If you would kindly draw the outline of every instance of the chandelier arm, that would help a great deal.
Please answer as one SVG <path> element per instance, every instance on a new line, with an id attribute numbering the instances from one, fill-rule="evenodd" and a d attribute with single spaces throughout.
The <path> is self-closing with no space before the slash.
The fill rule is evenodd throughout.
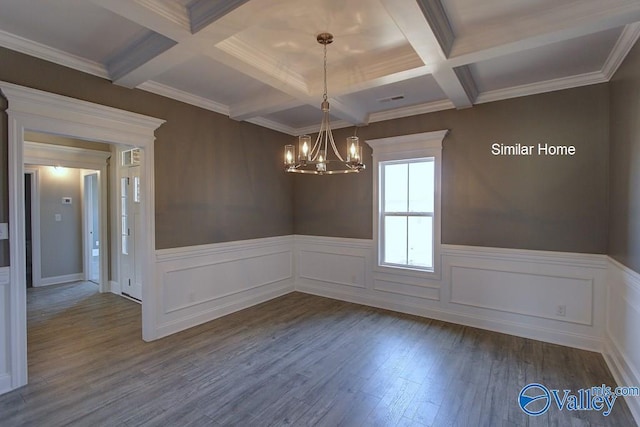
<path id="1" fill-rule="evenodd" d="M 329 132 L 330 137 L 329 137 L 333 151 L 336 156 L 341 162 L 345 162 L 345 161 L 340 154 L 337 148 L 334 140 L 333 135 L 330 129 L 329 130 L 328 134 Z"/>
<path id="2" fill-rule="evenodd" d="M 316 161 L 318 154 L 320 150 L 320 146 L 319 145 L 321 136 L 321 132 L 320 130 L 317 137 L 312 149 L 310 153 L 311 159 L 311 161 Z"/>

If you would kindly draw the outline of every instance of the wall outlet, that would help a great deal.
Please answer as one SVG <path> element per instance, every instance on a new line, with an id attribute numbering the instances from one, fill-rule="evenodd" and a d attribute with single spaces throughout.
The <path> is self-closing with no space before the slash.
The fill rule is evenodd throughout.
<path id="1" fill-rule="evenodd" d="M 565 317 L 566 315 L 566 305 L 559 305 L 557 306 L 556 315 L 558 316 Z"/>

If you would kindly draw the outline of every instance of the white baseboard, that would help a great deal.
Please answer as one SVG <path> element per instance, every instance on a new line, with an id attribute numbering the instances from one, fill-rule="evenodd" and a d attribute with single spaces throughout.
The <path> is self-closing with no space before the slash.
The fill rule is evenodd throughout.
<path id="1" fill-rule="evenodd" d="M 603 356 L 618 385 L 627 386 L 640 386 L 640 336 L 638 329 L 640 322 L 640 274 L 610 258 L 608 274 L 608 289 L 607 326 Z M 640 424 L 640 397 L 627 397 L 626 401 L 636 421 Z"/>
<path id="2" fill-rule="evenodd" d="M 8 363 L 10 359 L 9 327 L 7 316 L 0 316 L 0 395 L 12 389 L 12 380 Z M 0 310 L 4 313 L 9 312 L 10 296 L 9 298 L 10 288 L 10 267 L 0 267 Z"/>
<path id="3" fill-rule="evenodd" d="M 438 279 L 408 275 L 402 271 L 380 271 L 375 267 L 373 240 L 331 238 L 297 235 L 295 239 L 296 265 L 296 290 L 314 294 L 519 336 L 594 351 L 601 351 L 605 325 L 606 277 L 607 261 L 604 255 L 581 254 L 464 246 L 442 245 Z M 559 304 L 564 306 L 565 312 L 558 315 Z"/>
<path id="4" fill-rule="evenodd" d="M 121 290 L 120 283 L 116 281 L 109 281 L 109 292 L 113 293 L 117 295 L 121 295 Z"/>
<path id="5" fill-rule="evenodd" d="M 9 391 L 12 389 L 11 384 L 12 383 L 10 374 L 6 373 L 4 374 L 0 374 L 0 395 Z"/>
<path id="6" fill-rule="evenodd" d="M 293 236 L 277 237 L 215 244 L 184 248 L 160 250 L 156 252 L 156 274 L 158 290 L 158 305 L 156 309 L 158 323 L 156 328 L 158 337 L 165 336 L 217 318 L 293 291 Z"/>
<path id="7" fill-rule="evenodd" d="M 38 284 L 34 283 L 34 287 L 39 287 L 48 286 L 84 280 L 84 273 L 77 273 L 73 274 L 52 277 L 42 278 Z"/>

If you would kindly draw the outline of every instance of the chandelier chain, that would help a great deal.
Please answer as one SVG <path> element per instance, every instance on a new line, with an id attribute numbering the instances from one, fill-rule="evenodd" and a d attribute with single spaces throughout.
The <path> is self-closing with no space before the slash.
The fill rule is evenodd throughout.
<path id="1" fill-rule="evenodd" d="M 327 44 L 323 44 L 324 50 L 324 67 L 323 71 L 324 75 L 324 88 L 323 101 L 327 101 L 328 98 L 327 93 L 328 92 L 327 85 Z"/>

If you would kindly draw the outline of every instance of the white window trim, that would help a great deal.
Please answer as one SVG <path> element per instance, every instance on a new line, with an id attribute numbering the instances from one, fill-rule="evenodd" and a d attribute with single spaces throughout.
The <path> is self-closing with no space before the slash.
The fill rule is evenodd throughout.
<path id="1" fill-rule="evenodd" d="M 442 142 L 449 130 L 437 131 L 371 140 L 366 140 L 367 144 L 373 148 L 373 155 L 373 236 L 375 255 L 374 271 L 385 273 L 398 274 L 438 280 L 441 278 L 441 182 Z M 415 159 L 429 157 L 434 157 L 435 189 L 434 212 L 434 245 L 433 252 L 434 258 L 433 271 L 428 271 L 406 267 L 381 265 L 380 259 L 381 251 L 380 246 L 382 241 L 379 237 L 380 203 L 379 185 L 380 163 L 386 161 Z"/>

